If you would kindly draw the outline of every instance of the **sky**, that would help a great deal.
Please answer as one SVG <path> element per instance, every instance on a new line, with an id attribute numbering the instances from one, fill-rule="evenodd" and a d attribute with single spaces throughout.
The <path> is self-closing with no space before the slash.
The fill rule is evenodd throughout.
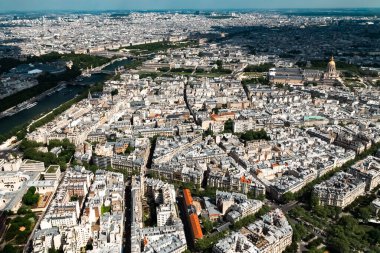
<path id="1" fill-rule="evenodd" d="M 380 0 L 0 0 L 0 12 L 14 11 L 72 10 L 135 10 L 180 9 L 236 9 L 277 8 L 363 8 L 380 7 Z"/>

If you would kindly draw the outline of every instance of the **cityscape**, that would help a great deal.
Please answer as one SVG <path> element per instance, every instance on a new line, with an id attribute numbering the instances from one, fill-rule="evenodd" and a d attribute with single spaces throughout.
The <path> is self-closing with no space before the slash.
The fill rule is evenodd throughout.
<path id="1" fill-rule="evenodd" d="M 0 7 L 0 253 L 255 253 L 323 253 L 380 252 L 380 7 L 378 3 L 333 0 L 310 6 L 304 1 L 275 1 L 267 5 L 261 0 L 254 4 L 221 0 L 219 7 L 214 0 L 194 1 L 193 6 L 169 1 L 141 1 L 117 10 L 116 0 L 94 0 L 93 5 L 62 6 L 62 11 L 47 1 L 39 7 L 25 1 L 25 6 L 17 6 L 25 0 L 5 1 Z"/>

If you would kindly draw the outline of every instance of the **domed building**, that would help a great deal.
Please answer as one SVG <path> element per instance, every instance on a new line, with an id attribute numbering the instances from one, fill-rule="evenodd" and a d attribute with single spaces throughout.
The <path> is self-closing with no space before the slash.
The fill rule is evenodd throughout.
<path id="1" fill-rule="evenodd" d="M 327 66 L 327 70 L 325 72 L 323 76 L 323 80 L 325 84 L 332 84 L 336 83 L 336 82 L 339 78 L 339 74 L 336 69 L 336 64 L 334 60 L 334 57 L 332 56 Z"/>
<path id="2" fill-rule="evenodd" d="M 336 78 L 338 76 L 337 73 L 336 68 L 336 64 L 334 60 L 334 59 L 333 55 L 330 59 L 330 60 L 327 67 L 327 74 L 329 78 Z"/>

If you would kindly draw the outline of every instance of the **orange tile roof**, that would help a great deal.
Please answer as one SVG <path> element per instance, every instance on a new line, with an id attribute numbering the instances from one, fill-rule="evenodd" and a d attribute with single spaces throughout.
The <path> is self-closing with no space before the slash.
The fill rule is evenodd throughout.
<path id="1" fill-rule="evenodd" d="M 233 112 L 223 112 L 225 113 L 221 113 L 218 115 L 223 116 L 230 115 L 231 116 L 235 116 L 235 113 Z"/>
<path id="2" fill-rule="evenodd" d="M 195 213 L 193 213 L 188 217 L 190 218 L 190 222 L 193 235 L 194 239 L 202 239 L 203 237 L 203 235 L 200 224 L 198 217 Z"/>
<path id="3" fill-rule="evenodd" d="M 251 182 L 251 180 L 246 178 L 244 177 L 246 176 L 242 176 L 240 179 L 241 184 L 242 183 L 245 183 L 250 184 Z"/>
<path id="4" fill-rule="evenodd" d="M 187 207 L 193 204 L 193 201 L 190 190 L 188 189 L 184 189 L 183 192 L 185 203 Z"/>
<path id="5" fill-rule="evenodd" d="M 212 120 L 217 120 L 215 119 L 219 117 L 218 116 L 217 114 L 211 114 L 210 117 Z"/>
<path id="6" fill-rule="evenodd" d="M 235 113 L 233 112 L 227 112 L 225 113 L 215 114 L 211 114 L 210 117 L 212 120 L 216 121 L 220 119 L 225 120 L 226 116 L 228 118 L 232 118 L 232 120 L 235 116 Z"/>

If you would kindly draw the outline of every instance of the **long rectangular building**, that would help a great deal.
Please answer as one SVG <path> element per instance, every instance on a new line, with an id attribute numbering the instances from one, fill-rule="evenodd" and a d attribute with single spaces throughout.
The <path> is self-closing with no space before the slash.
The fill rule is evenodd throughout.
<path id="1" fill-rule="evenodd" d="M 186 213 L 189 224 L 191 229 L 192 237 L 195 240 L 201 239 L 203 238 L 203 234 L 198 216 L 193 205 L 193 201 L 190 190 L 189 189 L 185 189 L 183 190 L 184 202 L 185 208 L 187 213 Z"/>

